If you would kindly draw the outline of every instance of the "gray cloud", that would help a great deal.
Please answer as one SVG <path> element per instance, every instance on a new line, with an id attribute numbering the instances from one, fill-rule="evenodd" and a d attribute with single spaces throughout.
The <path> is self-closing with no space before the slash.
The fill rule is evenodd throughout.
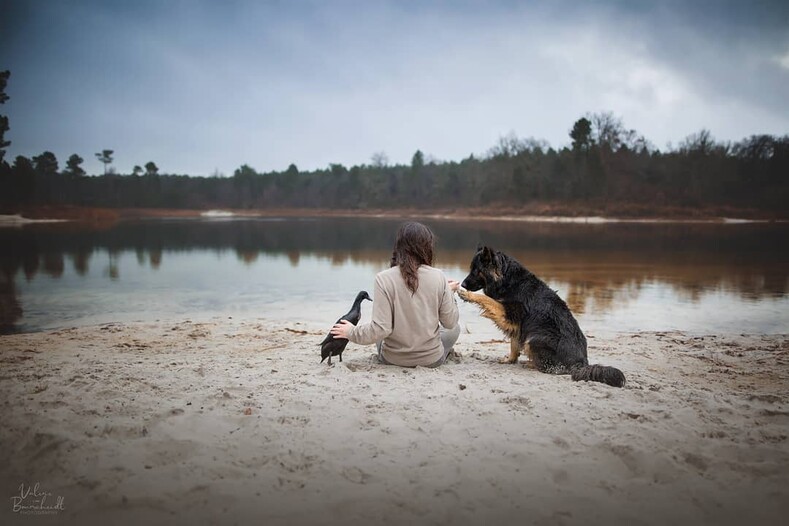
<path id="1" fill-rule="evenodd" d="M 53 150 L 62 161 L 75 151 L 87 159 L 102 148 L 116 149 L 116 166 L 123 173 L 152 159 L 166 172 L 205 174 L 217 169 L 227 174 L 244 162 L 262 170 L 283 169 L 292 162 L 305 169 L 324 167 L 331 162 L 366 163 L 374 151 L 385 151 L 393 162 L 407 162 L 417 148 L 442 159 L 456 159 L 484 151 L 506 132 L 546 139 L 557 148 L 567 144 L 570 125 L 585 112 L 611 110 L 660 147 L 707 126 L 718 139 L 735 140 L 756 132 L 783 134 L 789 130 L 789 69 L 780 59 L 789 60 L 787 9 L 782 3 L 687 2 L 553 2 L 537 3 L 379 2 L 261 3 L 253 2 L 9 2 L 3 18 L 0 69 L 12 69 L 8 92 L 12 99 L 1 109 L 10 117 L 10 156 Z M 99 172 L 99 162 L 91 162 L 87 169 Z"/>

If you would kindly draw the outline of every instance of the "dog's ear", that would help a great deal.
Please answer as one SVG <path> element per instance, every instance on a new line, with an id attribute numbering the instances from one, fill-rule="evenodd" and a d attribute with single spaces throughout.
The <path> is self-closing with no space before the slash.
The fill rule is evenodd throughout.
<path id="1" fill-rule="evenodd" d="M 483 246 L 479 249 L 481 262 L 484 264 L 492 264 L 495 260 L 495 251 L 489 247 Z"/>

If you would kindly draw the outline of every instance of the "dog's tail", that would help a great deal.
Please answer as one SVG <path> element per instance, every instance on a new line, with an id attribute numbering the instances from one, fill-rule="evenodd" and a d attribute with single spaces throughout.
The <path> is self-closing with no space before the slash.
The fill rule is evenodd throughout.
<path id="1" fill-rule="evenodd" d="M 615 387 L 623 387 L 626 382 L 624 374 L 618 369 L 613 367 L 600 365 L 582 365 L 578 364 L 571 367 L 570 372 L 572 380 L 577 381 L 593 381 L 603 383 Z"/>

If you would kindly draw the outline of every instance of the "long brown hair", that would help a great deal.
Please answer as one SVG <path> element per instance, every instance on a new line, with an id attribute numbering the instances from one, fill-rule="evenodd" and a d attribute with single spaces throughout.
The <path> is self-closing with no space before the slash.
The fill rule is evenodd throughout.
<path id="1" fill-rule="evenodd" d="M 418 269 L 421 264 L 432 265 L 433 261 L 434 235 L 428 227 L 420 223 L 414 222 L 409 222 L 401 225 L 397 233 L 391 262 L 391 266 L 398 266 L 408 289 L 414 294 L 418 288 Z"/>

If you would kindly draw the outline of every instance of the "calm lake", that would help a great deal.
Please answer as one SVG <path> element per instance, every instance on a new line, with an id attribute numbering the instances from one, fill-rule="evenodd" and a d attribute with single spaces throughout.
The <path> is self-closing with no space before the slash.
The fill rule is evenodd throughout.
<path id="1" fill-rule="evenodd" d="M 31 331 L 110 322 L 227 318 L 286 320 L 328 327 L 346 311 L 358 290 L 372 291 L 374 274 L 388 266 L 394 234 L 400 220 L 367 218 L 229 219 L 163 219 L 122 222 L 105 230 L 68 224 L 39 224 L 16 228 L 0 228 L 0 326 L 3 332 Z M 566 299 L 587 334 L 652 330 L 680 330 L 695 333 L 789 333 L 789 224 L 638 223 L 540 223 L 505 221 L 425 220 L 438 236 L 436 265 L 450 277 L 462 281 L 478 243 L 482 242 L 513 255 Z M 462 304 L 461 321 L 470 332 L 500 337 L 491 324 L 479 317 L 475 307 Z M 363 321 L 370 319 L 370 302 L 365 302 Z"/>

